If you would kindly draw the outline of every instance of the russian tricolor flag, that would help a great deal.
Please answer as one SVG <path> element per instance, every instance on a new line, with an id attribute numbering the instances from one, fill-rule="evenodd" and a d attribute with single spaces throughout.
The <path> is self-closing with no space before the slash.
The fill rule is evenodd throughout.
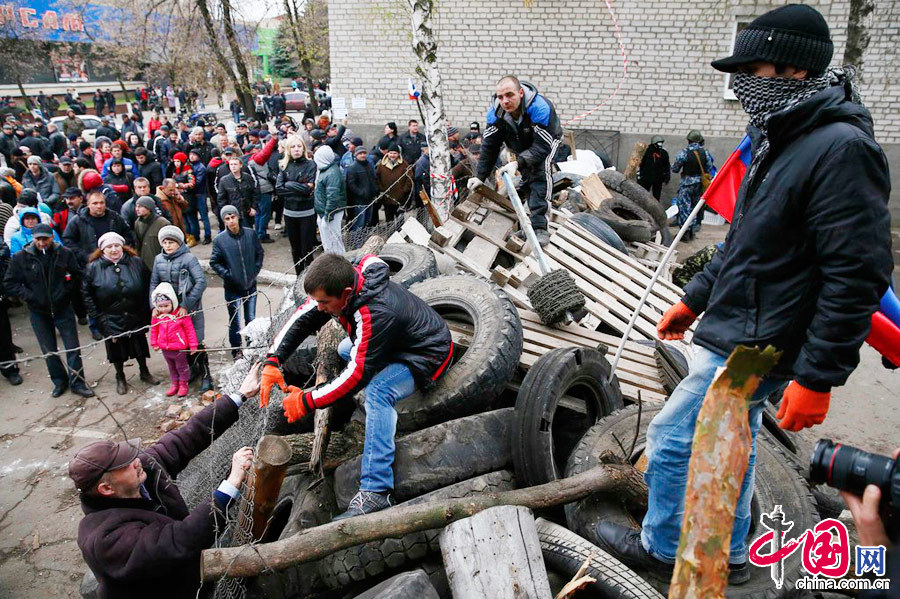
<path id="1" fill-rule="evenodd" d="M 708 206 L 728 221 L 732 221 L 739 188 L 751 161 L 751 144 L 749 134 L 745 136 L 713 179 L 703 196 Z M 900 366 L 900 300 L 890 287 L 880 302 L 879 311 L 873 315 L 871 332 L 865 341 L 896 366 Z"/>
<path id="2" fill-rule="evenodd" d="M 741 183 L 751 162 L 751 144 L 749 134 L 744 137 L 713 179 L 703 195 L 706 205 L 723 217 L 726 221 L 731 222 L 737 198 L 738 191 Z"/>
<path id="3" fill-rule="evenodd" d="M 417 100 L 420 96 L 420 92 L 411 78 L 408 78 L 408 91 L 410 100 Z"/>

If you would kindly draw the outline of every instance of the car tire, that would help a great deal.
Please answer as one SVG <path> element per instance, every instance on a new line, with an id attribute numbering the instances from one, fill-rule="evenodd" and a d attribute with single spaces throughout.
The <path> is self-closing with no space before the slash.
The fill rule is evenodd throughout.
<path id="1" fill-rule="evenodd" d="M 539 485 L 562 478 L 569 455 L 589 428 L 601 418 L 624 406 L 618 380 L 614 377 L 609 381 L 610 365 L 601 352 L 592 349 L 571 347 L 552 350 L 540 357 L 527 373 L 520 386 L 514 412 L 512 442 L 512 458 L 517 478 L 523 486 Z"/>
<path id="2" fill-rule="evenodd" d="M 407 288 L 413 284 L 438 275 L 437 263 L 434 253 L 426 247 L 408 243 L 386 243 L 378 253 L 378 257 L 388 264 L 391 274 L 391 280 Z M 345 253 L 345 257 L 352 262 L 362 257 L 360 249 Z"/>
<path id="3" fill-rule="evenodd" d="M 674 238 L 668 228 L 668 218 L 660 202 L 647 190 L 634 181 L 627 178 L 621 173 L 616 171 L 607 169 L 599 172 L 598 175 L 607 188 L 625 197 L 648 214 L 653 225 L 653 232 L 659 231 L 661 235 L 663 244 L 668 246 Z"/>
<path id="4" fill-rule="evenodd" d="M 457 346 L 453 361 L 446 372 L 427 390 L 419 390 L 396 404 L 399 431 L 419 430 L 427 426 L 487 410 L 494 406 L 497 397 L 515 372 L 521 355 L 523 344 L 522 326 L 515 306 L 509 298 L 492 283 L 467 275 L 451 275 L 432 278 L 413 285 L 410 290 L 433 308 L 452 325 L 472 331 L 466 335 L 470 344 L 464 353 Z"/>
<path id="5" fill-rule="evenodd" d="M 512 427 L 513 408 L 505 408 L 443 423 L 408 435 L 397 440 L 393 466 L 394 478 L 394 497 L 396 501 L 405 501 L 447 485 L 505 467 L 511 463 L 510 438 Z M 338 508 L 343 511 L 359 489 L 362 456 L 358 456 L 340 465 L 335 471 L 334 490 Z"/>
<path id="6" fill-rule="evenodd" d="M 641 208 L 620 194 L 612 191 L 612 197 L 601 200 L 598 209 L 590 212 L 609 225 L 624 242 L 648 242 L 652 237 L 655 225 L 650 215 Z"/>
<path id="7" fill-rule="evenodd" d="M 595 215 L 587 212 L 579 212 L 571 216 L 570 220 L 578 224 L 607 245 L 623 253 L 627 253 L 626 246 L 622 240 L 611 226 Z"/>
<path id="8" fill-rule="evenodd" d="M 759 527 L 760 514 L 781 504 L 784 514 L 795 523 L 785 540 L 797 538 L 820 521 L 814 499 L 806 482 L 796 471 L 783 449 L 763 433 L 757 436 L 757 457 L 750 537 L 755 538 L 764 531 Z M 570 458 L 565 476 L 573 476 L 599 464 L 598 456 L 608 449 L 621 455 L 630 445 L 637 424 L 638 406 L 634 405 L 616 412 L 598 422 L 584 437 Z M 614 500 L 600 500 L 595 496 L 566 506 L 566 520 L 569 528 L 594 544 L 599 543 L 594 530 L 598 521 L 607 520 L 635 527 L 635 520 L 622 503 Z M 751 576 L 749 581 L 741 585 L 728 587 L 726 597 L 730 599 L 760 598 L 771 599 L 794 596 L 796 592 L 795 585 L 802 568 L 800 551 L 784 560 L 784 587 L 779 590 L 774 588 L 768 568 L 750 566 Z M 645 406 L 642 411 L 640 427 L 634 454 L 628 457 L 634 464 L 641 454 L 646 443 L 646 431 L 650 421 L 660 410 L 661 406 Z"/>

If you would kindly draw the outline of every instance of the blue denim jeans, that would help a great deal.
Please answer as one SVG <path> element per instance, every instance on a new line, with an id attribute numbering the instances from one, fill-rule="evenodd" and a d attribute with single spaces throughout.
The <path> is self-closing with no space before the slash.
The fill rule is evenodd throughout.
<path id="1" fill-rule="evenodd" d="M 48 371 L 51 379 L 55 385 L 75 384 L 79 382 L 84 383 L 83 364 L 79 348 L 76 320 L 73 310 L 68 306 L 59 310 L 53 315 L 41 312 L 29 311 L 32 326 L 38 341 L 41 352 L 45 353 L 58 352 L 57 330 L 65 348 L 66 365 L 64 366 L 59 356 L 52 355 L 45 358 Z"/>
<path id="2" fill-rule="evenodd" d="M 397 414 L 394 408 L 396 402 L 412 394 L 415 390 L 415 382 L 409 369 L 405 364 L 395 363 L 387 366 L 373 377 L 365 389 L 366 429 L 361 468 L 360 489 L 364 491 L 383 492 L 393 490 L 394 484 L 392 465 L 394 460 Z M 342 359 L 349 360 L 352 343 L 347 337 L 338 345 L 338 352 Z"/>
<path id="3" fill-rule="evenodd" d="M 241 306 L 243 307 L 243 327 L 255 318 L 257 300 L 256 289 L 249 290 L 246 295 L 233 292 L 226 288 L 224 292 L 229 319 L 229 342 L 232 348 L 238 348 L 242 347 L 242 341 L 239 332 L 241 328 L 240 314 L 239 314 Z"/>
<path id="4" fill-rule="evenodd" d="M 647 433 L 647 447 L 648 465 L 645 477 L 649 487 L 648 511 L 643 521 L 642 544 L 649 553 L 661 561 L 674 564 L 684 510 L 684 498 L 695 425 L 705 394 L 719 367 L 724 367 L 727 358 L 699 346 L 694 346 L 695 355 L 690 365 L 688 376 L 680 382 L 663 408 L 650 423 Z M 736 565 L 747 561 L 746 537 L 750 529 L 757 433 L 761 425 L 765 398 L 783 382 L 776 379 L 764 379 L 753 396 L 749 411 L 749 421 L 753 442 L 749 463 L 736 509 L 730 547 L 730 562 Z"/>
<path id="5" fill-rule="evenodd" d="M 197 213 L 203 225 L 204 237 L 211 240 L 211 229 L 209 217 L 209 208 L 206 194 L 198 194 L 196 197 L 196 207 Z M 200 232 L 199 226 L 198 224 L 196 236 L 199 238 Z"/>
<path id="6" fill-rule="evenodd" d="M 368 209 L 364 206 L 350 206 L 347 210 L 348 218 L 352 218 L 352 223 L 350 226 L 350 231 L 356 231 L 364 228 L 367 224 L 370 217 Z"/>
<path id="7" fill-rule="evenodd" d="M 271 217 L 272 201 L 272 193 L 261 193 L 258 203 L 254 229 L 257 235 L 260 240 L 264 239 L 268 237 L 267 228 Z"/>
<path id="8" fill-rule="evenodd" d="M 194 236 L 195 238 L 199 238 L 200 234 L 197 210 L 197 197 L 193 194 L 189 194 L 187 197 L 188 205 L 183 211 L 185 233 Z"/>

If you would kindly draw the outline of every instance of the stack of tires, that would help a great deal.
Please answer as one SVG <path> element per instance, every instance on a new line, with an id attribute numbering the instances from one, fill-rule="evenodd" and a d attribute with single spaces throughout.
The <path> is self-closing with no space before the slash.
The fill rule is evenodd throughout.
<path id="1" fill-rule="evenodd" d="M 398 403 L 398 433 L 394 465 L 396 502 L 409 504 L 476 495 L 547 482 L 562 475 L 567 458 L 581 437 L 599 418 L 623 406 L 617 380 L 608 381 L 609 365 L 598 351 L 573 348 L 551 351 L 534 365 L 514 396 L 506 388 L 515 377 L 523 345 L 522 327 L 514 303 L 493 283 L 467 275 L 434 276 L 430 270 L 424 279 L 410 285 L 410 290 L 428 303 L 449 323 L 456 346 L 454 361 L 445 375 L 428 391 L 419 391 Z M 248 584 L 250 597 L 451 597 L 439 554 L 438 529 L 356 546 L 282 572 L 264 574 Z M 345 509 L 359 485 L 360 456 L 344 463 L 316 486 L 307 472 L 288 473 L 264 542 L 274 540 L 326 522 Z M 538 528 L 548 568 L 566 582 L 591 555 L 590 571 L 598 578 L 599 596 L 660 597 L 635 573 L 564 527 L 560 509 L 556 523 L 539 519 Z M 391 255 L 404 255 L 409 264 L 422 248 L 403 246 Z M 397 262 L 397 272 L 404 271 L 404 263 Z"/>

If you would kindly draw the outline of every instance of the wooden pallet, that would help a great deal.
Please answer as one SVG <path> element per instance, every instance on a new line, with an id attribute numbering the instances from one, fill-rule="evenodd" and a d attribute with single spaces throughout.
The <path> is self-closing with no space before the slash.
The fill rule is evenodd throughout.
<path id="1" fill-rule="evenodd" d="M 536 313 L 519 308 L 520 318 L 522 322 L 524 342 L 520 365 L 524 370 L 530 368 L 543 354 L 552 349 L 564 347 L 581 347 L 607 350 L 607 359 L 611 358 L 619 339 L 612 335 L 600 333 L 576 324 L 548 327 L 542 323 Z M 668 396 L 656 361 L 654 348 L 628 341 L 616 372 L 625 401 L 636 402 L 639 389 L 643 401 L 664 402 Z"/>

